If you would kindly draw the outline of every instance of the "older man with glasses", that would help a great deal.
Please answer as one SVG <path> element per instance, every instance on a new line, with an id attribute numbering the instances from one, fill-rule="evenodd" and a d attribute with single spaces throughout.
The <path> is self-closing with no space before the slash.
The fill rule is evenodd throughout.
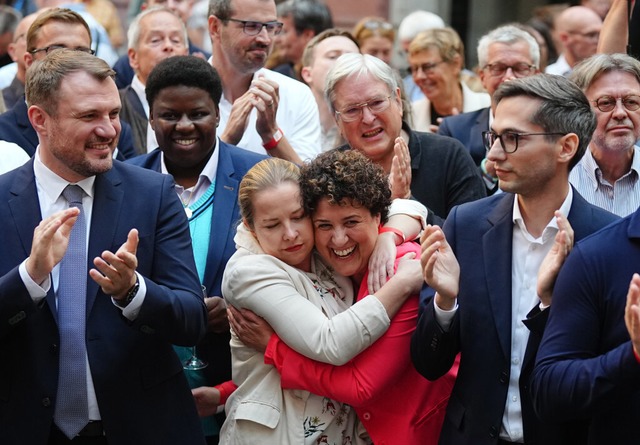
<path id="1" fill-rule="evenodd" d="M 604 55 L 600 54 L 586 60 L 577 66 L 570 77 L 583 91 L 589 100 L 597 118 L 597 125 L 588 151 L 570 175 L 570 181 L 579 192 L 591 203 L 620 216 L 626 216 L 634 212 L 640 205 L 640 149 L 635 145 L 640 137 L 640 62 L 632 57 L 621 54 Z"/>
<path id="2" fill-rule="evenodd" d="M 569 184 L 569 173 L 585 152 L 595 125 L 595 116 L 586 97 L 573 83 L 563 77 L 541 74 L 503 83 L 494 94 L 495 117 L 484 139 L 504 193 L 453 208 L 442 228 L 429 226 L 422 238 L 422 263 L 428 288 L 423 291 L 422 311 L 412 341 L 412 358 L 417 370 L 428 379 L 434 380 L 445 374 L 460 354 L 459 373 L 452 393 L 440 439 L 440 445 L 503 445 L 511 443 L 546 444 L 586 443 L 584 425 L 563 425 L 540 421 L 534 412 L 529 389 L 529 380 L 542 333 L 546 325 L 555 278 L 574 242 L 594 232 L 615 220 L 615 216 L 585 201 Z"/>
<path id="3" fill-rule="evenodd" d="M 479 41 L 477 50 L 480 69 L 479 76 L 484 87 L 491 97 L 502 83 L 511 79 L 529 76 L 539 72 L 540 54 L 539 47 L 534 37 L 524 30 L 512 25 L 506 25 L 497 28 L 482 37 Z M 498 188 L 497 179 L 492 163 L 486 159 L 487 152 L 483 143 L 482 132 L 489 130 L 495 109 L 495 101 L 492 100 L 492 106 L 444 118 L 438 129 L 438 134 L 452 137 L 459 140 L 470 152 L 483 177 L 488 193 L 494 193 Z"/>
<path id="4" fill-rule="evenodd" d="M 404 120 L 399 86 L 392 68 L 375 56 L 353 53 L 341 55 L 327 75 L 325 94 L 341 134 L 348 144 L 340 149 L 356 149 L 381 166 L 389 174 L 394 198 L 415 198 L 428 208 L 427 223 L 442 225 L 449 212 L 454 206 L 486 196 L 484 186 L 471 157 L 458 141 L 433 134 L 413 131 Z"/>
<path id="5" fill-rule="evenodd" d="M 298 163 L 313 158 L 320 152 L 321 146 L 319 113 L 311 90 L 305 85 L 284 75 L 264 68 L 267 59 L 273 48 L 274 38 L 282 32 L 283 24 L 277 20 L 275 0 L 211 0 L 209 11 L 209 30 L 212 41 L 212 53 L 211 64 L 219 73 L 223 87 L 223 95 L 220 102 L 220 137 L 223 141 L 255 152 L 285 159 Z"/>

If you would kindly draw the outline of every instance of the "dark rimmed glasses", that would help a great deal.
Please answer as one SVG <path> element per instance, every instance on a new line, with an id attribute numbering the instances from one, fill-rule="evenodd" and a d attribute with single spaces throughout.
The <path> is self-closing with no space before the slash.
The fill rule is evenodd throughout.
<path id="1" fill-rule="evenodd" d="M 426 75 L 433 72 L 436 68 L 437 66 L 447 62 L 444 60 L 441 61 L 429 63 L 425 63 L 420 65 L 411 65 L 409 68 L 410 73 L 414 74 L 415 73 L 419 73 L 417 72 L 421 71 Z"/>
<path id="2" fill-rule="evenodd" d="M 278 21 L 263 22 L 255 21 L 244 20 L 229 18 L 228 21 L 239 23 L 243 25 L 243 32 L 248 35 L 253 36 L 258 35 L 264 27 L 266 29 L 269 36 L 275 36 L 279 35 L 282 31 L 283 27 L 283 23 Z"/>
<path id="3" fill-rule="evenodd" d="M 636 95 L 628 95 L 623 97 L 618 98 L 611 96 L 603 96 L 597 99 L 592 101 L 600 111 L 605 112 L 609 112 L 613 110 L 616 106 L 618 101 L 620 100 L 624 108 L 629 111 L 637 111 L 640 107 L 640 96 Z"/>
<path id="4" fill-rule="evenodd" d="M 500 141 L 500 145 L 504 152 L 508 154 L 514 153 L 518 148 L 519 139 L 522 137 L 531 136 L 564 136 L 564 133 L 552 132 L 527 133 L 507 132 L 500 134 L 498 134 L 492 131 L 484 131 L 482 133 L 484 145 L 487 151 L 491 149 L 495 143 L 496 139 Z"/>
<path id="5" fill-rule="evenodd" d="M 509 65 L 499 62 L 491 64 L 485 65 L 483 69 L 487 69 L 492 76 L 499 77 L 503 76 L 509 68 L 510 68 L 516 77 L 525 77 L 531 74 L 536 67 L 533 65 L 528 64 L 524 62 L 517 63 L 513 65 Z"/>
<path id="6" fill-rule="evenodd" d="M 34 55 L 39 52 L 43 52 L 48 55 L 52 51 L 60 49 L 69 49 L 73 51 L 83 52 L 91 55 L 95 55 L 95 51 L 92 49 L 87 47 L 83 47 L 69 48 L 64 45 L 56 44 L 57 45 L 52 45 L 42 48 L 38 48 L 28 51 L 30 54 Z"/>
<path id="7" fill-rule="evenodd" d="M 375 98 L 366 102 L 350 105 L 339 111 L 335 111 L 335 114 L 345 122 L 352 122 L 360 119 L 363 113 L 363 109 L 366 107 L 374 114 L 385 111 L 390 105 L 390 100 L 391 96 Z"/>

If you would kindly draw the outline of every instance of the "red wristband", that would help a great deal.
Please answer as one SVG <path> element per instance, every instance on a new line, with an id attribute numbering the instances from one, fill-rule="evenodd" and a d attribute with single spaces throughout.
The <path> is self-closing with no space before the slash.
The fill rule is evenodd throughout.
<path id="1" fill-rule="evenodd" d="M 263 144 L 263 146 L 267 151 L 272 149 L 275 148 L 284 136 L 284 134 L 280 128 L 278 128 L 278 129 L 274 134 L 271 140 Z"/>
<path id="2" fill-rule="evenodd" d="M 389 232 L 391 232 L 395 234 L 400 237 L 401 241 L 400 245 L 401 244 L 402 244 L 406 241 L 404 233 L 398 229 L 397 229 L 390 227 L 380 227 L 379 230 L 379 234 Z"/>

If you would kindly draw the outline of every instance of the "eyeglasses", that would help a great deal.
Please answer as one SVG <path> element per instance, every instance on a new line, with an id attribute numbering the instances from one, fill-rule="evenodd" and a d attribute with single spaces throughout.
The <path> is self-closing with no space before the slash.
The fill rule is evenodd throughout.
<path id="1" fill-rule="evenodd" d="M 445 61 L 438 61 L 440 62 L 427 63 L 419 65 L 413 65 L 409 67 L 409 69 L 412 74 L 414 73 L 418 73 L 420 70 L 426 75 L 433 72 L 437 66 L 441 64 L 447 62 Z"/>
<path id="2" fill-rule="evenodd" d="M 381 29 L 387 31 L 392 30 L 394 26 L 389 23 L 376 20 L 369 20 L 363 24 L 363 27 L 370 30 L 374 30 Z"/>
<path id="3" fill-rule="evenodd" d="M 45 52 L 45 54 L 49 54 L 52 51 L 60 49 L 69 49 L 73 51 L 83 52 L 92 55 L 96 54 L 94 50 L 90 48 L 84 47 L 69 48 L 64 45 L 51 45 L 43 48 L 39 48 L 28 51 L 30 54 L 34 55 L 39 52 Z"/>
<path id="4" fill-rule="evenodd" d="M 345 122 L 352 122 L 362 118 L 363 108 L 367 107 L 371 113 L 379 113 L 384 111 L 389 107 L 391 95 L 384 97 L 371 99 L 367 102 L 346 106 L 342 111 L 335 111 L 335 114 L 341 118 Z"/>
<path id="5" fill-rule="evenodd" d="M 265 22 L 242 20 L 230 18 L 226 20 L 230 21 L 243 24 L 243 32 L 248 35 L 253 36 L 257 35 L 261 32 L 263 28 L 266 28 L 268 36 L 274 36 L 278 35 L 282 32 L 283 26 L 282 22 L 275 21 Z"/>
<path id="6" fill-rule="evenodd" d="M 569 31 L 568 34 L 574 35 L 578 35 L 588 40 L 598 40 L 599 38 L 600 32 L 598 31 L 594 31 L 585 33 L 578 31 Z"/>
<path id="7" fill-rule="evenodd" d="M 612 96 L 603 96 L 593 101 L 592 101 L 600 111 L 605 112 L 609 112 L 613 110 L 616 106 L 618 101 L 620 100 L 625 109 L 629 111 L 637 111 L 640 107 L 640 96 L 636 95 L 629 95 L 620 98 L 616 98 Z"/>
<path id="8" fill-rule="evenodd" d="M 514 65 L 509 65 L 499 62 L 491 64 L 485 65 L 483 69 L 488 69 L 491 75 L 497 77 L 502 77 L 506 72 L 510 68 L 516 77 L 525 77 L 531 74 L 531 73 L 536 67 L 523 62 L 517 63 Z"/>
<path id="9" fill-rule="evenodd" d="M 508 154 L 514 153 L 518 147 L 519 139 L 524 136 L 564 136 L 564 133 L 553 132 L 533 133 L 527 133 L 505 132 L 501 134 L 498 134 L 492 131 L 484 131 L 482 134 L 485 148 L 488 152 L 492 148 L 496 140 L 500 140 L 500 145 L 504 152 Z"/>

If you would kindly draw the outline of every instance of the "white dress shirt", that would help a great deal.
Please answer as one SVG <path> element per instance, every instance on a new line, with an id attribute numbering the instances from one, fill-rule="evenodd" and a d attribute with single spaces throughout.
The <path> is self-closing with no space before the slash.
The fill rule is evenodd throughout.
<path id="1" fill-rule="evenodd" d="M 316 157 L 321 151 L 321 141 L 320 120 L 317 104 L 309 87 L 298 81 L 271 70 L 262 68 L 254 74 L 254 78 L 261 75 L 268 79 L 276 82 L 279 86 L 279 99 L 276 117 L 277 123 L 291 146 L 302 160 L 310 160 Z M 263 141 L 256 129 L 257 112 L 254 108 L 250 113 L 247 127 L 242 138 L 236 145 L 247 150 L 262 154 L 267 153 L 263 146 Z M 220 113 L 219 134 L 223 133 L 229 119 L 232 105 L 223 93 L 219 106 Z"/>

